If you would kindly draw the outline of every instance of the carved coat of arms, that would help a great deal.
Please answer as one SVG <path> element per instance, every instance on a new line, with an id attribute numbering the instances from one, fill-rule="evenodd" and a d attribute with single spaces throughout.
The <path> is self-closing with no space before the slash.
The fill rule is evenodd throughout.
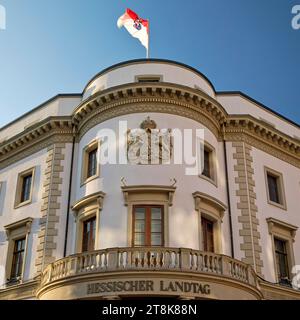
<path id="1" fill-rule="evenodd" d="M 171 129 L 157 129 L 156 123 L 148 117 L 140 126 L 140 128 L 136 129 L 129 129 L 127 132 L 127 150 L 128 160 L 130 164 L 166 164 L 170 163 L 173 148 L 171 135 L 172 131 Z"/>

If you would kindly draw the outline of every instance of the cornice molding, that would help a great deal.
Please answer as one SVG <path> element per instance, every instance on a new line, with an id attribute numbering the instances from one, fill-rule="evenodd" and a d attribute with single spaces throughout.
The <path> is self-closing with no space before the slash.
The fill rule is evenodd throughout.
<path id="1" fill-rule="evenodd" d="M 300 168 L 300 142 L 264 122 L 249 115 L 228 115 L 223 107 L 214 99 L 201 91 L 183 86 L 167 83 L 133 83 L 112 88 L 97 93 L 78 106 L 71 117 L 50 117 L 28 128 L 23 132 L 0 144 L 0 170 L 55 143 L 71 143 L 73 136 L 79 141 L 86 132 L 101 122 L 120 116 L 128 114 L 156 112 L 176 115 L 192 119 L 202 124 L 210 130 L 219 141 L 243 141 L 288 163 Z"/>
<path id="2" fill-rule="evenodd" d="M 4 168 L 17 161 L 18 161 L 55 143 L 72 142 L 73 132 L 73 126 L 71 117 L 49 117 L 43 121 L 29 128 L 23 132 L 0 144 L 0 169 Z"/>
<path id="3" fill-rule="evenodd" d="M 193 119 L 206 125 L 218 138 L 221 126 L 227 116 L 225 109 L 215 100 L 201 91 L 184 86 L 167 83 L 130 83 L 130 84 L 114 87 L 104 91 L 95 94 L 81 104 L 73 113 L 73 121 L 77 126 L 79 134 L 79 140 L 90 129 L 97 124 L 109 119 L 119 116 L 132 113 L 150 112 L 169 113 Z"/>
<path id="4" fill-rule="evenodd" d="M 243 115 L 239 116 L 229 116 L 224 123 L 223 130 L 223 139 L 226 141 L 243 141 L 255 147 L 297 167 L 300 168 L 300 143 L 295 139 L 281 132 L 275 128 L 249 115 Z"/>

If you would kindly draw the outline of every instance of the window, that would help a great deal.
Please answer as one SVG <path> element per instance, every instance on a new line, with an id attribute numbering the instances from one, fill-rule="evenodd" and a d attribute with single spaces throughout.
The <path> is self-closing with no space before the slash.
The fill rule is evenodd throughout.
<path id="1" fill-rule="evenodd" d="M 22 220 L 6 226 L 4 228 L 7 234 L 8 246 L 6 261 L 6 266 L 5 270 L 6 274 L 6 278 L 8 282 L 8 284 L 23 280 L 23 273 L 25 268 L 26 262 L 26 256 L 27 244 L 29 237 L 33 220 L 32 218 L 27 218 Z"/>
<path id="2" fill-rule="evenodd" d="M 271 201 L 278 203 L 280 203 L 279 196 L 278 179 L 278 177 L 276 177 L 270 174 L 267 174 L 268 183 L 269 193 L 269 197 Z"/>
<path id="3" fill-rule="evenodd" d="M 23 172 L 18 175 L 15 204 L 15 208 L 28 204 L 30 204 L 32 201 L 33 185 L 34 181 L 35 168 L 30 169 Z"/>
<path id="4" fill-rule="evenodd" d="M 24 238 L 17 240 L 15 240 L 14 245 L 13 259 L 12 264 L 11 274 L 10 281 L 17 280 L 21 277 L 24 263 L 24 259 L 25 249 L 26 238 L 24 236 Z"/>
<path id="5" fill-rule="evenodd" d="M 128 216 L 128 226 L 127 246 L 169 246 L 169 208 L 173 206 L 173 201 L 176 188 L 175 186 L 152 185 L 133 185 L 131 186 L 121 186 L 124 198 L 124 205 L 128 208 L 127 212 Z"/>
<path id="6" fill-rule="evenodd" d="M 132 244 L 134 247 L 143 246 L 163 246 L 164 241 L 163 236 L 163 206 L 133 206 L 133 235 Z"/>
<path id="7" fill-rule="evenodd" d="M 202 174 L 201 176 L 210 180 L 211 181 L 216 182 L 215 167 L 214 162 L 215 164 L 215 153 L 214 148 L 206 144 L 204 147 L 203 162 L 203 169 Z"/>
<path id="8" fill-rule="evenodd" d="M 271 169 L 265 168 L 265 172 L 267 189 L 267 198 L 269 203 L 280 207 L 284 209 L 286 209 L 286 205 L 284 193 L 283 179 L 282 174 L 279 173 Z"/>
<path id="9" fill-rule="evenodd" d="M 21 203 L 22 203 L 29 200 L 30 198 L 31 189 L 32 179 L 32 173 L 30 173 L 30 174 L 24 177 L 23 176 L 22 186 L 21 199 Z"/>
<path id="10" fill-rule="evenodd" d="M 275 281 L 281 284 L 286 285 L 290 285 L 291 281 L 291 269 L 295 264 L 293 249 L 293 244 L 295 240 L 296 235 L 297 227 L 288 223 L 272 218 L 267 218 L 268 228 L 272 243 L 273 248 L 274 260 L 274 267 Z"/>
<path id="11" fill-rule="evenodd" d="M 202 225 L 202 238 L 203 244 L 202 242 L 203 248 L 203 250 L 209 252 L 214 252 L 214 236 L 213 232 L 214 228 L 214 223 L 202 217 L 201 221 Z"/>
<path id="12" fill-rule="evenodd" d="M 95 250 L 95 244 L 96 224 L 96 217 L 95 217 L 83 222 L 83 231 L 82 248 L 82 252 L 93 251 Z"/>
<path id="13" fill-rule="evenodd" d="M 98 148 L 95 148 L 95 149 L 89 152 L 88 157 L 88 163 L 87 174 L 87 178 L 89 178 L 96 175 L 97 171 L 97 154 Z"/>
<path id="14" fill-rule="evenodd" d="M 136 82 L 142 83 L 153 82 L 151 83 L 158 82 L 162 82 L 162 76 L 154 76 L 148 75 L 150 76 L 137 76 L 136 78 Z"/>
<path id="15" fill-rule="evenodd" d="M 94 141 L 84 148 L 82 161 L 83 163 L 82 168 L 82 172 L 81 185 L 90 181 L 95 178 L 99 177 L 99 166 L 97 157 L 99 148 L 99 143 L 98 141 Z"/>
<path id="16" fill-rule="evenodd" d="M 275 253 L 276 259 L 277 271 L 277 275 L 280 283 L 283 284 L 289 284 L 289 275 L 288 258 L 286 245 L 286 241 L 276 238 L 274 238 Z"/>
<path id="17" fill-rule="evenodd" d="M 105 194 L 101 191 L 95 193 L 81 199 L 74 204 L 73 204 L 72 208 L 76 224 L 75 252 L 78 253 L 97 250 L 99 243 L 99 232 L 98 228 L 100 220 L 100 215 L 103 205 L 103 201 Z"/>
<path id="18" fill-rule="evenodd" d="M 210 252 L 218 253 L 223 254 L 222 245 L 222 221 L 225 212 L 228 207 L 217 199 L 207 194 L 197 191 L 192 194 L 194 199 L 195 205 L 195 210 L 198 214 L 198 226 L 199 246 L 199 250 Z"/>
<path id="19" fill-rule="evenodd" d="M 211 174 L 210 161 L 210 152 L 208 150 L 204 150 L 204 168 L 202 174 L 207 177 L 210 178 L 211 178 Z"/>

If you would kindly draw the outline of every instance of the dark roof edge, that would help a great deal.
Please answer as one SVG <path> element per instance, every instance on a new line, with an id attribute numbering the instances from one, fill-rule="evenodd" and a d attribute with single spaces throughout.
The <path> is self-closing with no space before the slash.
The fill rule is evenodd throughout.
<path id="1" fill-rule="evenodd" d="M 218 91 L 217 90 L 216 95 L 239 95 L 243 97 L 256 104 L 262 108 L 265 109 L 273 114 L 278 117 L 297 127 L 299 130 L 300 126 L 300 123 L 297 123 L 290 119 L 286 117 L 272 109 L 268 107 L 262 103 L 249 96 L 243 92 L 241 91 Z"/>
<path id="2" fill-rule="evenodd" d="M 83 90 L 83 94 L 85 92 L 87 88 L 95 79 L 104 74 L 112 70 L 127 64 L 144 63 L 167 63 L 176 65 L 190 70 L 194 72 L 205 79 L 209 84 L 212 88 L 214 92 L 216 92 L 215 88 L 211 81 L 208 79 L 206 75 L 205 75 L 195 68 L 183 63 L 172 60 L 164 59 L 150 58 L 152 59 L 138 59 L 130 60 L 118 63 L 104 69 L 95 75 L 87 84 Z"/>
<path id="3" fill-rule="evenodd" d="M 58 94 L 49 99 L 36 107 L 33 109 L 20 116 L 14 120 L 12 121 L 0 128 L 0 132 L 1 131 L 12 125 L 20 120 L 25 117 L 44 107 L 48 104 L 54 101 L 59 98 L 70 97 L 82 97 L 82 94 L 80 93 L 73 93 L 67 94 L 69 93 L 64 93 L 62 94 Z"/>

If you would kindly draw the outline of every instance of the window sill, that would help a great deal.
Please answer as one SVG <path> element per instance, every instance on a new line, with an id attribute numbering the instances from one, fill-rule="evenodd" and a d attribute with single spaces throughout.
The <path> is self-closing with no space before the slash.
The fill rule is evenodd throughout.
<path id="1" fill-rule="evenodd" d="M 20 277 L 16 278 L 18 279 L 13 279 L 7 280 L 6 285 L 8 287 L 9 287 L 21 284 L 22 282 L 22 278 Z"/>
<path id="2" fill-rule="evenodd" d="M 82 187 L 92 181 L 99 178 L 101 176 L 98 174 L 93 176 L 92 176 L 88 178 L 84 181 L 81 183 L 80 187 Z"/>
<path id="3" fill-rule="evenodd" d="M 219 187 L 217 185 L 217 182 L 214 180 L 204 175 L 199 175 L 199 178 L 203 179 L 209 182 L 215 186 L 215 187 Z"/>
<path id="4" fill-rule="evenodd" d="M 287 206 L 283 204 L 277 203 L 270 200 L 268 200 L 268 204 L 273 205 L 271 206 L 275 206 L 283 210 L 287 211 Z"/>
<path id="5" fill-rule="evenodd" d="M 16 204 L 14 207 L 14 209 L 17 209 L 24 206 L 28 205 L 32 203 L 32 199 L 25 201 L 21 203 Z"/>

